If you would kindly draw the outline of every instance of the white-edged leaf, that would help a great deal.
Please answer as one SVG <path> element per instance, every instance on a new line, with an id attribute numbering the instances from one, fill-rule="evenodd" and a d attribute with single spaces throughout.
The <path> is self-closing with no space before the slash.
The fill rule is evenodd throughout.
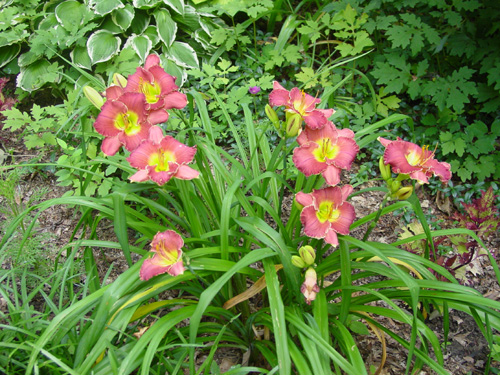
<path id="1" fill-rule="evenodd" d="M 157 45 L 160 40 L 160 38 L 159 38 L 156 26 L 152 25 L 150 25 L 144 30 L 143 35 L 145 35 L 151 40 L 153 47 Z"/>
<path id="2" fill-rule="evenodd" d="M 57 20 L 63 27 L 65 29 L 69 31 L 76 27 L 80 26 L 85 16 L 86 9 L 85 5 L 75 0 L 68 0 L 59 4 L 55 9 L 55 15 Z"/>
<path id="3" fill-rule="evenodd" d="M 92 63 L 90 57 L 88 53 L 87 48 L 80 46 L 76 46 L 74 50 L 70 52 L 70 56 L 73 63 L 79 67 L 90 70 L 91 69 Z"/>
<path id="4" fill-rule="evenodd" d="M 21 48 L 20 44 L 14 44 L 6 46 L 0 47 L 0 68 L 6 65 L 16 57 L 19 53 Z"/>
<path id="5" fill-rule="evenodd" d="M 150 21 L 150 15 L 149 15 L 144 11 L 138 11 L 138 10 L 134 8 L 134 18 L 132 23 L 131 24 L 131 32 L 136 34 L 139 35 L 143 33 L 149 25 Z"/>
<path id="6" fill-rule="evenodd" d="M 119 27 L 124 31 L 128 29 L 131 25 L 134 19 L 135 13 L 134 9 L 129 3 L 123 8 L 117 9 L 112 12 L 111 17 L 113 23 Z"/>
<path id="7" fill-rule="evenodd" d="M 127 42 L 127 44 L 130 44 L 134 50 L 141 60 L 141 63 L 143 63 L 151 50 L 152 46 L 152 43 L 150 39 L 145 35 L 132 35 Z"/>
<path id="8" fill-rule="evenodd" d="M 176 12 L 181 15 L 185 14 L 184 13 L 184 9 L 185 3 L 184 5 L 184 0 L 163 0 L 163 2 Z"/>
<path id="9" fill-rule="evenodd" d="M 93 64 L 109 60 L 113 56 L 118 52 L 120 47 L 121 41 L 119 37 L 115 37 L 111 32 L 104 30 L 99 30 L 90 36 L 87 42 L 87 47 L 88 53 Z"/>
<path id="10" fill-rule="evenodd" d="M 27 66 L 21 67 L 20 73 L 17 77 L 17 86 L 22 88 L 24 90 L 30 92 L 39 88 L 44 84 L 48 82 L 56 83 L 60 78 L 60 77 L 57 71 L 57 64 L 51 65 L 47 60 L 43 59 L 39 59 L 39 60 Z"/>
<path id="11" fill-rule="evenodd" d="M 175 82 L 180 88 L 183 84 L 187 79 L 187 70 L 181 67 L 175 62 L 169 59 L 165 61 L 164 59 L 163 64 L 164 70 L 169 74 L 174 77 L 176 77 L 176 82 Z"/>
<path id="12" fill-rule="evenodd" d="M 134 8 L 143 8 L 141 9 L 147 8 L 151 8 L 153 7 L 160 2 L 162 1 L 160 0 L 133 0 L 133 4 Z"/>
<path id="13" fill-rule="evenodd" d="M 124 7 L 124 5 L 121 0 L 92 0 L 89 5 L 92 8 L 95 13 L 101 16 L 108 14 L 117 9 L 119 9 Z"/>
<path id="14" fill-rule="evenodd" d="M 199 66 L 197 55 L 193 48 L 186 43 L 176 41 L 172 45 L 168 50 L 167 55 L 175 61 L 178 65 L 185 67 L 194 68 L 198 68 Z"/>
<path id="15" fill-rule="evenodd" d="M 160 38 L 168 48 L 172 45 L 175 39 L 177 30 L 177 25 L 170 15 L 170 13 L 165 9 L 158 9 L 154 14 L 157 26 L 157 31 Z"/>

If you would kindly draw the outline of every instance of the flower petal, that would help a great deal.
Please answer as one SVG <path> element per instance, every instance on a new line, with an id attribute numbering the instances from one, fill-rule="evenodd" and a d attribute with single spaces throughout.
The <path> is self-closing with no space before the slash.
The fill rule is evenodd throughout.
<path id="1" fill-rule="evenodd" d="M 326 242 L 334 246 L 337 246 L 338 244 L 338 238 L 336 232 L 332 229 L 330 228 L 327 232 L 325 238 L 325 242 Z"/>
<path id="2" fill-rule="evenodd" d="M 336 147 L 338 147 L 338 152 L 334 159 L 332 159 L 334 165 L 341 169 L 345 169 L 349 170 L 356 156 L 359 151 L 359 147 L 353 139 L 343 137 L 339 137 L 337 140 Z"/>
<path id="3" fill-rule="evenodd" d="M 184 108 L 187 104 L 187 99 L 186 95 L 182 93 L 177 91 L 173 91 L 165 96 L 164 99 L 164 108 L 166 109 L 170 109 L 174 108 L 176 109 L 180 109 Z"/>
<path id="4" fill-rule="evenodd" d="M 158 256 L 156 254 L 153 258 L 149 258 L 145 259 L 141 267 L 140 272 L 140 279 L 144 281 L 148 280 L 154 276 L 168 272 L 171 269 L 172 265 L 165 265 L 157 263 L 154 259 Z"/>
<path id="5" fill-rule="evenodd" d="M 327 120 L 323 113 L 317 110 L 315 110 L 310 112 L 303 116 L 305 122 L 307 126 L 314 130 L 315 129 L 319 129 L 323 127 L 327 122 Z"/>
<path id="6" fill-rule="evenodd" d="M 169 117 L 169 115 L 167 111 L 163 108 L 159 108 L 159 109 L 149 111 L 148 120 L 152 125 L 155 125 L 163 123 L 167 121 Z"/>
<path id="7" fill-rule="evenodd" d="M 122 144 L 119 139 L 117 135 L 112 137 L 106 137 L 103 141 L 101 145 L 101 149 L 105 155 L 111 156 L 115 155 L 117 151 L 118 151 Z"/>
<path id="8" fill-rule="evenodd" d="M 172 230 L 167 230 L 163 232 L 158 232 L 154 237 L 151 243 L 151 250 L 155 252 L 157 248 L 161 247 L 168 250 L 180 250 L 184 246 L 184 242 L 181 236 L 176 232 Z"/>
<path id="9" fill-rule="evenodd" d="M 148 70 L 152 67 L 160 64 L 160 59 L 158 55 L 156 54 L 151 54 L 146 57 L 146 58 L 144 66 L 144 69 Z"/>
<path id="10" fill-rule="evenodd" d="M 316 174 L 322 173 L 327 167 L 326 163 L 318 161 L 313 153 L 315 149 L 319 147 L 317 143 L 310 142 L 298 147 L 297 146 L 294 150 L 292 159 L 297 168 L 306 176 L 310 176 Z"/>
<path id="11" fill-rule="evenodd" d="M 328 185 L 333 186 L 337 185 L 340 181 L 340 169 L 332 165 L 328 165 L 324 172 L 323 170 L 322 176 L 324 177 L 325 181 Z"/>
<path id="12" fill-rule="evenodd" d="M 140 170 L 131 176 L 128 179 L 134 182 L 141 182 L 149 180 L 149 174 L 147 170 L 143 169 L 141 170 Z"/>
<path id="13" fill-rule="evenodd" d="M 341 234 L 347 235 L 350 231 L 350 226 L 353 222 L 355 218 L 355 211 L 353 206 L 347 202 L 342 203 L 337 209 L 340 211 L 340 215 L 337 220 L 331 223 L 331 227 L 337 232 Z"/>
<path id="14" fill-rule="evenodd" d="M 188 166 L 183 164 L 184 165 L 180 165 L 177 171 L 174 175 L 173 177 L 180 179 L 186 180 L 190 180 L 198 177 L 199 175 L 199 171 L 195 170 L 192 168 Z"/>
<path id="15" fill-rule="evenodd" d="M 317 217 L 316 213 L 316 209 L 312 206 L 308 206 L 303 209 L 300 216 L 301 221 L 304 227 L 304 233 L 308 236 L 314 238 L 325 238 L 326 232 L 330 227 L 330 222 L 326 221 L 322 224 Z"/>
<path id="16" fill-rule="evenodd" d="M 309 206 L 313 204 L 313 198 L 311 194 L 300 192 L 298 192 L 295 197 L 296 202 L 303 206 Z"/>

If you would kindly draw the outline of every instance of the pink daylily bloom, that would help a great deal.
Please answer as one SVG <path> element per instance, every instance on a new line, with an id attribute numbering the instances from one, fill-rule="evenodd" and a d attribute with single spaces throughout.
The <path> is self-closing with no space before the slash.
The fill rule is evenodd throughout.
<path id="1" fill-rule="evenodd" d="M 172 230 L 168 230 L 163 232 L 159 232 L 155 235 L 151 244 L 151 251 L 155 253 L 153 257 L 145 259 L 140 270 L 140 279 L 145 281 L 159 274 L 167 273 L 172 276 L 176 276 L 183 273 L 185 269 L 182 260 L 182 248 L 184 244 L 182 237 L 179 234 Z"/>
<path id="2" fill-rule="evenodd" d="M 178 91 L 178 87 L 175 83 L 176 78 L 165 72 L 163 68 L 159 65 L 160 61 L 158 55 L 152 54 L 147 57 L 144 68 L 138 67 L 135 73 L 129 76 L 127 80 L 127 84 L 124 91 L 129 92 L 139 92 L 144 94 L 146 99 L 146 104 L 147 110 L 153 112 L 150 116 L 156 111 L 160 111 L 160 113 L 155 115 L 168 119 L 168 114 L 166 110 L 174 108 L 181 109 L 185 107 L 187 103 L 186 95 Z"/>
<path id="3" fill-rule="evenodd" d="M 273 90 L 269 96 L 269 104 L 272 106 L 284 106 L 286 107 L 285 111 L 297 113 L 302 117 L 308 127 L 312 129 L 321 129 L 327 122 L 329 117 L 334 113 L 334 109 L 317 109 L 316 106 L 321 100 L 303 92 L 296 87 L 289 91 L 282 87 L 278 82 L 274 81 L 273 84 Z"/>
<path id="4" fill-rule="evenodd" d="M 354 134 L 351 130 L 347 129 L 338 130 L 332 122 L 328 121 L 323 128 L 314 130 L 307 127 L 300 134 L 297 139 L 300 146 L 294 149 L 293 157 L 293 161 L 296 166 L 306 177 L 315 174 L 322 174 L 327 184 L 332 186 L 337 185 L 340 181 L 340 173 L 341 169 L 349 170 L 359 150 L 358 146 L 354 140 Z"/>
<path id="5" fill-rule="evenodd" d="M 199 177 L 199 172 L 186 165 L 192 161 L 196 152 L 196 147 L 188 147 L 169 135 L 159 139 L 159 128 L 153 127 L 149 139 L 145 141 L 134 150 L 127 159 L 131 165 L 140 170 L 128 178 L 132 181 L 139 182 L 150 180 L 155 182 L 159 185 L 164 185 L 173 177 L 187 180 Z"/>
<path id="6" fill-rule="evenodd" d="M 313 267 L 307 269 L 305 276 L 305 280 L 301 287 L 301 292 L 304 296 L 307 304 L 311 305 L 311 301 L 315 300 L 317 293 L 321 290 L 317 284 L 317 274 Z"/>
<path id="7" fill-rule="evenodd" d="M 96 131 L 106 137 L 101 146 L 102 151 L 107 155 L 111 156 L 115 154 L 122 144 L 129 151 L 134 150 L 142 141 L 148 137 L 149 128 L 152 126 L 147 120 L 146 114 L 144 110 L 144 95 L 137 93 L 125 93 L 117 98 L 110 94 L 113 99 L 106 101 L 103 105 L 94 125 Z"/>
<path id="8" fill-rule="evenodd" d="M 407 174 L 412 178 L 422 183 L 428 183 L 428 178 L 434 175 L 438 175 L 441 181 L 447 183 L 451 177 L 451 165 L 445 162 L 440 162 L 434 159 L 434 151 L 430 151 L 427 146 L 421 147 L 413 143 L 405 141 L 398 137 L 396 141 L 392 141 L 381 137 L 377 138 L 386 148 L 384 154 L 384 163 L 392 166 L 393 173 Z"/>
<path id="9" fill-rule="evenodd" d="M 296 194 L 296 201 L 304 207 L 301 213 L 300 218 L 304 228 L 304 233 L 308 236 L 314 238 L 324 238 L 326 242 L 334 246 L 338 245 L 337 233 L 347 235 L 350 230 L 350 226 L 353 222 L 355 218 L 355 212 L 354 207 L 349 203 L 345 201 L 353 189 L 351 185 L 346 185 L 341 188 L 337 186 L 316 190 L 309 194 L 301 192 Z"/>

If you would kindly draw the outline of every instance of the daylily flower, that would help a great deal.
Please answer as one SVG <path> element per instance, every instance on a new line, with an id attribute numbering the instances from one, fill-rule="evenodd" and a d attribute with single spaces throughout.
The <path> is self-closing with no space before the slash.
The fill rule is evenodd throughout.
<path id="1" fill-rule="evenodd" d="M 306 123 L 306 125 L 312 129 L 318 129 L 323 127 L 327 122 L 329 117 L 334 113 L 334 109 L 317 109 L 316 106 L 321 100 L 303 92 L 296 87 L 289 91 L 282 87 L 278 82 L 274 81 L 273 84 L 273 90 L 269 96 L 269 104 L 272 106 L 284 106 L 286 107 L 285 111 L 298 113 Z"/>
<path id="2" fill-rule="evenodd" d="M 321 290 L 317 284 L 317 274 L 313 267 L 309 267 L 305 274 L 305 280 L 301 287 L 301 292 L 304 296 L 307 304 L 311 305 L 311 301 L 315 300 L 317 293 Z"/>
<path id="3" fill-rule="evenodd" d="M 172 177 L 187 180 L 198 177 L 199 172 L 186 165 L 192 161 L 196 152 L 196 147 L 190 147 L 183 144 L 170 136 L 162 137 L 161 129 L 157 127 L 153 127 L 150 133 L 149 139 L 145 141 L 134 150 L 127 159 L 131 165 L 140 170 L 128 178 L 132 181 L 139 182 L 151 180 L 160 185 L 167 183 Z"/>
<path id="4" fill-rule="evenodd" d="M 384 163 L 391 165 L 394 173 L 402 174 L 406 174 L 420 183 L 428 183 L 428 177 L 435 175 L 439 176 L 442 182 L 448 182 L 451 177 L 451 165 L 445 162 L 440 162 L 434 159 L 434 151 L 430 151 L 427 146 L 421 147 L 413 143 L 405 141 L 398 137 L 396 141 L 392 141 L 379 137 L 378 139 L 386 148 L 384 154 Z"/>
<path id="5" fill-rule="evenodd" d="M 175 83 L 176 78 L 165 72 L 163 68 L 159 65 L 160 61 L 159 56 L 151 53 L 146 59 L 144 68 L 138 67 L 135 73 L 129 76 L 127 80 L 127 84 L 124 89 L 125 92 L 139 92 L 144 94 L 146 99 L 146 109 L 150 112 L 150 116 L 155 117 L 155 123 L 166 122 L 169 116 L 166 110 L 174 108 L 181 109 L 185 107 L 187 103 L 186 95 L 178 91 L 178 87 Z M 164 121 L 159 121 L 160 117 Z"/>
<path id="6" fill-rule="evenodd" d="M 328 121 L 323 128 L 314 130 L 307 127 L 300 134 L 297 139 L 300 146 L 294 149 L 293 157 L 293 161 L 299 170 L 307 176 L 315 174 L 322 174 L 327 184 L 332 186 L 337 185 L 340 181 L 340 173 L 341 169 L 349 170 L 355 158 L 359 148 L 354 139 L 354 133 L 349 129 L 338 130 L 332 122 Z"/>
<path id="7" fill-rule="evenodd" d="M 145 259 L 140 270 L 140 279 L 145 281 L 159 274 L 167 273 L 172 276 L 176 276 L 183 273 L 185 271 L 182 260 L 182 248 L 184 244 L 182 237 L 179 234 L 172 230 L 168 230 L 163 232 L 158 232 L 154 237 L 151 244 L 151 251 L 155 253 L 153 257 Z"/>
<path id="8" fill-rule="evenodd" d="M 102 151 L 107 155 L 111 156 L 115 154 L 122 144 L 129 151 L 134 150 L 142 141 L 148 137 L 149 128 L 152 126 L 147 120 L 146 114 L 144 110 L 144 95 L 137 93 L 126 93 L 113 100 L 108 100 L 102 105 L 101 110 L 95 122 L 94 126 L 97 132 L 105 136 L 101 146 Z"/>
<path id="9" fill-rule="evenodd" d="M 300 216 L 301 221 L 304 226 L 304 233 L 308 236 L 314 238 L 324 238 L 326 242 L 334 246 L 338 245 L 338 240 L 337 233 L 347 235 L 350 230 L 350 226 L 353 222 L 355 218 L 355 212 L 354 207 L 349 203 L 345 201 L 353 189 L 351 185 L 346 185 L 341 188 L 337 186 L 316 190 L 309 194 L 301 192 L 296 194 L 296 200 L 300 205 L 304 206 Z"/>

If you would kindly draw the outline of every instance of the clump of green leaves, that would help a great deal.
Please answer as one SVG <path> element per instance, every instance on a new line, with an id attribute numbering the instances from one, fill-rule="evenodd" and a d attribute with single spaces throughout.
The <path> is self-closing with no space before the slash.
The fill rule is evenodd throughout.
<path id="1" fill-rule="evenodd" d="M 10 238 L 10 241 L 0 249 L 0 256 L 13 267 L 21 266 L 22 265 L 33 269 L 36 274 L 43 276 L 47 275 L 50 271 L 50 267 L 48 263 L 47 251 L 51 248 L 50 241 L 53 236 L 49 232 L 36 232 L 36 222 L 33 224 L 34 216 L 30 215 L 20 222 L 16 231 Z M 25 173 L 19 167 L 6 172 L 0 171 L 0 212 L 4 217 L 0 230 L 3 235 L 6 229 L 10 224 L 11 220 L 13 220 L 25 210 L 43 199 L 48 192 L 48 188 L 30 189 L 30 194 L 26 194 L 20 181 Z"/>

